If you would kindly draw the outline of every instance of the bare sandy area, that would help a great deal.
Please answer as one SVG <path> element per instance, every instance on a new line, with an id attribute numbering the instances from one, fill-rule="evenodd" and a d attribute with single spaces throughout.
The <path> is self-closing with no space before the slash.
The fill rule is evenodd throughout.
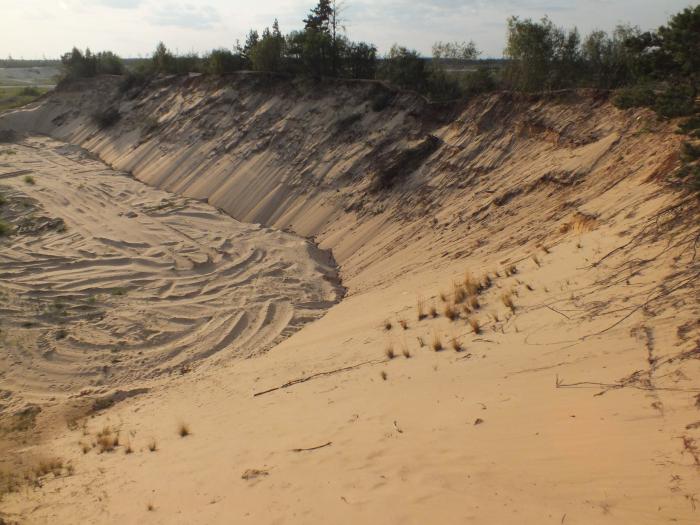
<path id="1" fill-rule="evenodd" d="M 11 260 L 3 261 L 3 287 L 26 294 L 32 276 L 52 293 L 35 298 L 80 303 L 98 287 L 105 318 L 94 324 L 80 319 L 64 344 L 73 356 L 89 332 L 95 361 L 61 365 L 67 376 L 59 379 L 34 345 L 27 344 L 26 359 L 3 364 L 3 382 L 13 380 L 22 397 L 38 391 L 42 373 L 69 390 L 77 387 L 76 373 L 94 389 L 118 386 L 124 392 L 146 385 L 150 390 L 59 424 L 58 407 L 35 417 L 40 439 L 27 442 L 21 454 L 62 458 L 64 468 L 2 499 L 3 518 L 24 523 L 514 523 L 541 524 L 697 523 L 700 510 L 700 362 L 696 198 L 666 186 L 660 177 L 674 165 L 678 143 L 673 126 L 644 112 L 620 112 L 603 100 L 514 100 L 494 95 L 442 118 L 406 94 L 382 115 L 366 109 L 366 93 L 344 88 L 329 93 L 293 94 L 240 82 L 224 87 L 203 82 L 153 86 L 142 93 L 99 92 L 124 114 L 117 126 L 101 131 L 89 119 L 100 98 L 89 91 L 60 93 L 0 121 L 18 132 L 39 131 L 83 146 L 117 169 L 129 169 L 138 180 L 191 197 L 173 197 L 122 175 L 105 174 L 97 161 L 47 138 L 28 138 L 15 147 L 18 159 L 4 160 L 2 183 L 40 202 L 51 216 L 64 217 L 66 231 L 45 231 L 38 242 L 20 234 L 1 244 L 4 257 L 44 261 L 31 271 Z M 298 237 L 238 223 L 191 198 L 207 199 L 237 218 L 309 235 L 334 254 L 348 295 L 330 308 L 342 292 L 332 279 L 332 265 Z M 50 247 L 85 227 L 86 255 L 75 252 L 73 263 L 49 263 Z M 358 126 L 333 136 L 320 108 L 333 106 L 362 115 Z M 47 160 L 64 167 L 27 189 L 17 171 Z M 36 315 L 41 326 L 23 329 L 19 305 L 9 309 L 16 333 L 52 333 L 59 327 Z M 144 355 L 95 370 L 120 342 Z M 247 326 L 263 326 L 273 304 L 274 320 L 250 334 L 234 330 L 240 310 L 257 312 Z M 376 175 L 400 166 L 402 177 L 394 189 L 375 191 Z M 437 144 L 415 168 L 400 160 L 426 141 Z M 244 258 L 254 243 L 262 244 L 271 265 Z M 101 176 L 116 180 L 99 198 Z M 242 259 L 246 278 L 230 270 Z M 179 369 L 190 362 L 199 363 L 183 375 Z M 93 224 L 103 208 L 110 218 Z M 235 252 L 228 261 L 217 250 Z M 83 176 L 90 190 L 77 188 Z M 124 286 L 125 295 L 108 294 Z"/>

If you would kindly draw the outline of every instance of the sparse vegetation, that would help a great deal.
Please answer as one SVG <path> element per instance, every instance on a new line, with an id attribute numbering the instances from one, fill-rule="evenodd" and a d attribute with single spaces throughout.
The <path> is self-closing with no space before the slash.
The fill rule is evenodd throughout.
<path id="1" fill-rule="evenodd" d="M 106 129 L 116 124 L 121 118 L 121 114 L 116 107 L 109 107 L 104 109 L 96 111 L 92 115 L 92 119 L 95 124 L 101 129 Z"/>
<path id="2" fill-rule="evenodd" d="M 470 307 L 472 311 L 478 310 L 480 308 L 480 304 L 477 295 L 476 297 L 475 295 L 470 297 L 469 302 L 469 307 Z"/>
<path id="3" fill-rule="evenodd" d="M 147 446 L 147 447 L 150 452 L 154 452 L 157 451 L 157 443 L 154 438 L 153 440 L 150 440 Z"/>
<path id="4" fill-rule="evenodd" d="M 27 175 L 23 177 L 23 180 L 26 184 L 31 185 L 35 185 L 36 182 L 35 181 L 34 177 L 30 175 Z"/>
<path id="5" fill-rule="evenodd" d="M 460 352 L 464 349 L 461 343 L 457 338 L 453 336 L 451 339 L 451 346 L 456 352 Z"/>
<path id="6" fill-rule="evenodd" d="M 385 354 L 388 360 L 389 359 L 390 360 L 394 358 L 395 356 L 393 345 L 389 344 L 385 349 Z"/>
<path id="7" fill-rule="evenodd" d="M 480 324 L 477 318 L 473 317 L 471 317 L 468 322 L 472 330 L 475 334 L 479 334 L 481 333 L 481 329 Z"/>
<path id="8" fill-rule="evenodd" d="M 12 232 L 12 226 L 8 223 L 7 222 L 0 219 L 0 237 L 9 236 Z"/>
<path id="9" fill-rule="evenodd" d="M 182 438 L 189 436 L 191 433 L 190 427 L 187 423 L 181 422 L 178 426 L 178 433 Z"/>
<path id="10" fill-rule="evenodd" d="M 453 321 L 459 318 L 459 314 L 456 308 L 451 304 L 446 304 L 444 309 L 444 313 L 445 317 L 452 321 Z"/>
<path id="11" fill-rule="evenodd" d="M 427 316 L 425 313 L 425 303 L 423 299 L 422 298 L 418 298 L 417 303 L 417 319 L 420 321 L 426 318 Z"/>
<path id="12" fill-rule="evenodd" d="M 382 370 L 380 373 L 382 380 L 386 381 L 388 377 L 388 375 L 386 371 Z"/>
<path id="13" fill-rule="evenodd" d="M 475 280 L 471 274 L 467 272 L 464 279 L 464 288 L 467 294 L 472 297 L 476 296 L 479 292 L 479 283 Z"/>
<path id="14" fill-rule="evenodd" d="M 404 345 L 402 349 L 402 353 L 405 358 L 411 358 L 412 356 L 409 349 Z"/>
<path id="15" fill-rule="evenodd" d="M 501 296 L 501 300 L 504 305 L 512 311 L 514 311 L 515 307 L 511 293 L 503 293 Z"/>
<path id="16" fill-rule="evenodd" d="M 431 345 L 433 350 L 436 352 L 443 350 L 443 344 L 441 339 L 437 332 L 433 333 L 432 343 Z"/>
<path id="17" fill-rule="evenodd" d="M 104 427 L 97 435 L 97 445 L 101 453 L 112 452 L 119 444 L 119 434 L 114 432 L 110 427 Z"/>

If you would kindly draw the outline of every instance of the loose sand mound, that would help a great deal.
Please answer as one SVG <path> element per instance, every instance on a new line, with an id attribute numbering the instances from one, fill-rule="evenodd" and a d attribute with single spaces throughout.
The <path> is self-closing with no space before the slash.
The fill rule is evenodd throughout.
<path id="1" fill-rule="evenodd" d="M 450 108 L 437 108 L 408 93 L 390 94 L 387 107 L 374 112 L 379 87 L 371 84 L 293 85 L 265 77 L 243 75 L 225 80 L 165 80 L 122 94 L 112 78 L 62 91 L 33 106 L 0 117 L 0 128 L 47 133 L 84 147 L 149 184 L 211 202 L 238 218 L 313 236 L 336 257 L 349 295 L 321 318 L 254 359 L 228 360 L 178 377 L 63 430 L 42 412 L 35 418 L 45 440 L 24 450 L 63 458 L 75 471 L 39 477 L 41 488 L 7 496 L 2 505 L 8 517 L 32 523 L 461 523 L 592 524 L 697 522 L 700 487 L 700 316 L 697 199 L 665 184 L 677 161 L 676 127 L 644 111 L 619 112 L 599 94 L 571 93 L 548 99 L 498 94 Z M 115 126 L 99 130 L 90 115 L 111 105 L 122 114 Z M 189 236 L 202 227 L 186 219 Z M 108 238 L 106 222 L 94 235 Z"/>

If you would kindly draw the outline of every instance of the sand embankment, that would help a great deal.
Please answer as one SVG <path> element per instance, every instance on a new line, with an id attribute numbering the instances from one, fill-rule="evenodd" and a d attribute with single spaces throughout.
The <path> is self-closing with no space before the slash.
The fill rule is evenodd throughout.
<path id="1" fill-rule="evenodd" d="M 700 461 L 698 314 L 697 201 L 663 184 L 675 164 L 679 140 L 672 125 L 644 111 L 620 112 L 598 95 L 568 94 L 551 100 L 495 95 L 448 109 L 435 108 L 408 94 L 397 94 L 386 108 L 373 111 L 374 86 L 295 86 L 244 75 L 224 82 L 201 79 L 166 81 L 121 95 L 111 79 L 58 93 L 29 108 L 0 117 L 0 127 L 43 132 L 84 147 L 150 185 L 208 201 L 237 218 L 313 236 L 337 258 L 349 296 L 322 317 L 262 355 L 196 371 L 87 419 L 84 428 L 64 431 L 42 447 L 74 464 L 75 474 L 46 481 L 42 489 L 8 497 L 3 504 L 8 516 L 34 522 L 225 523 L 239 521 L 270 523 L 644 523 L 695 523 Z M 132 446 L 134 453 L 81 451 L 105 425 L 115 428 Z M 112 104 L 123 116 L 115 126 L 99 131 L 89 115 Z M 483 285 L 474 303 L 453 294 L 468 273 Z M 438 315 L 419 319 L 416 304 L 419 298 Z M 449 321 L 445 307 L 456 302 L 460 317 Z M 185 420 L 193 433 L 182 439 L 176 429 Z M 389 345 L 399 357 L 386 359 Z M 437 339 L 446 349 L 430 348 Z"/>

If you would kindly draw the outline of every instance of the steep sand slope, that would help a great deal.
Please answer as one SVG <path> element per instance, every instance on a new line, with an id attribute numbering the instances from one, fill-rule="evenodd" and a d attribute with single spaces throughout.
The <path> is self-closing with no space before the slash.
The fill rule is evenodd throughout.
<path id="1" fill-rule="evenodd" d="M 7 515 L 34 523 L 110 522 L 145 523 L 358 523 L 696 523 L 700 476 L 700 410 L 698 320 L 697 202 L 658 183 L 673 169 L 678 142 L 671 126 L 644 112 L 620 113 L 604 100 L 574 94 L 546 102 L 496 95 L 444 113 L 404 94 L 381 112 L 368 109 L 371 86 L 339 86 L 298 93 L 253 77 L 223 83 L 195 80 L 152 87 L 116 100 L 124 117 L 109 131 L 96 130 L 88 115 L 118 93 L 107 79 L 98 91 L 61 92 L 33 108 L 0 118 L 0 127 L 42 131 L 78 143 L 146 182 L 210 201 L 238 217 L 314 235 L 338 260 L 349 296 L 322 318 L 260 356 L 193 371 L 146 395 L 127 400 L 46 443 L 43 449 L 73 462 L 75 475 L 46 481 L 42 488 L 3 501 Z M 134 454 L 82 452 L 81 446 L 107 424 L 131 443 Z M 452 295 L 453 283 L 464 283 L 466 271 L 481 282 L 491 277 L 472 305 Z M 437 316 L 418 319 L 417 298 L 437 308 Z M 456 301 L 460 318 L 448 321 L 443 307 Z M 176 430 L 186 420 L 193 434 L 182 438 Z M 385 351 L 390 345 L 400 357 L 388 360 Z M 438 338 L 446 350 L 430 348 Z M 154 438 L 159 450 L 147 450 Z"/>

